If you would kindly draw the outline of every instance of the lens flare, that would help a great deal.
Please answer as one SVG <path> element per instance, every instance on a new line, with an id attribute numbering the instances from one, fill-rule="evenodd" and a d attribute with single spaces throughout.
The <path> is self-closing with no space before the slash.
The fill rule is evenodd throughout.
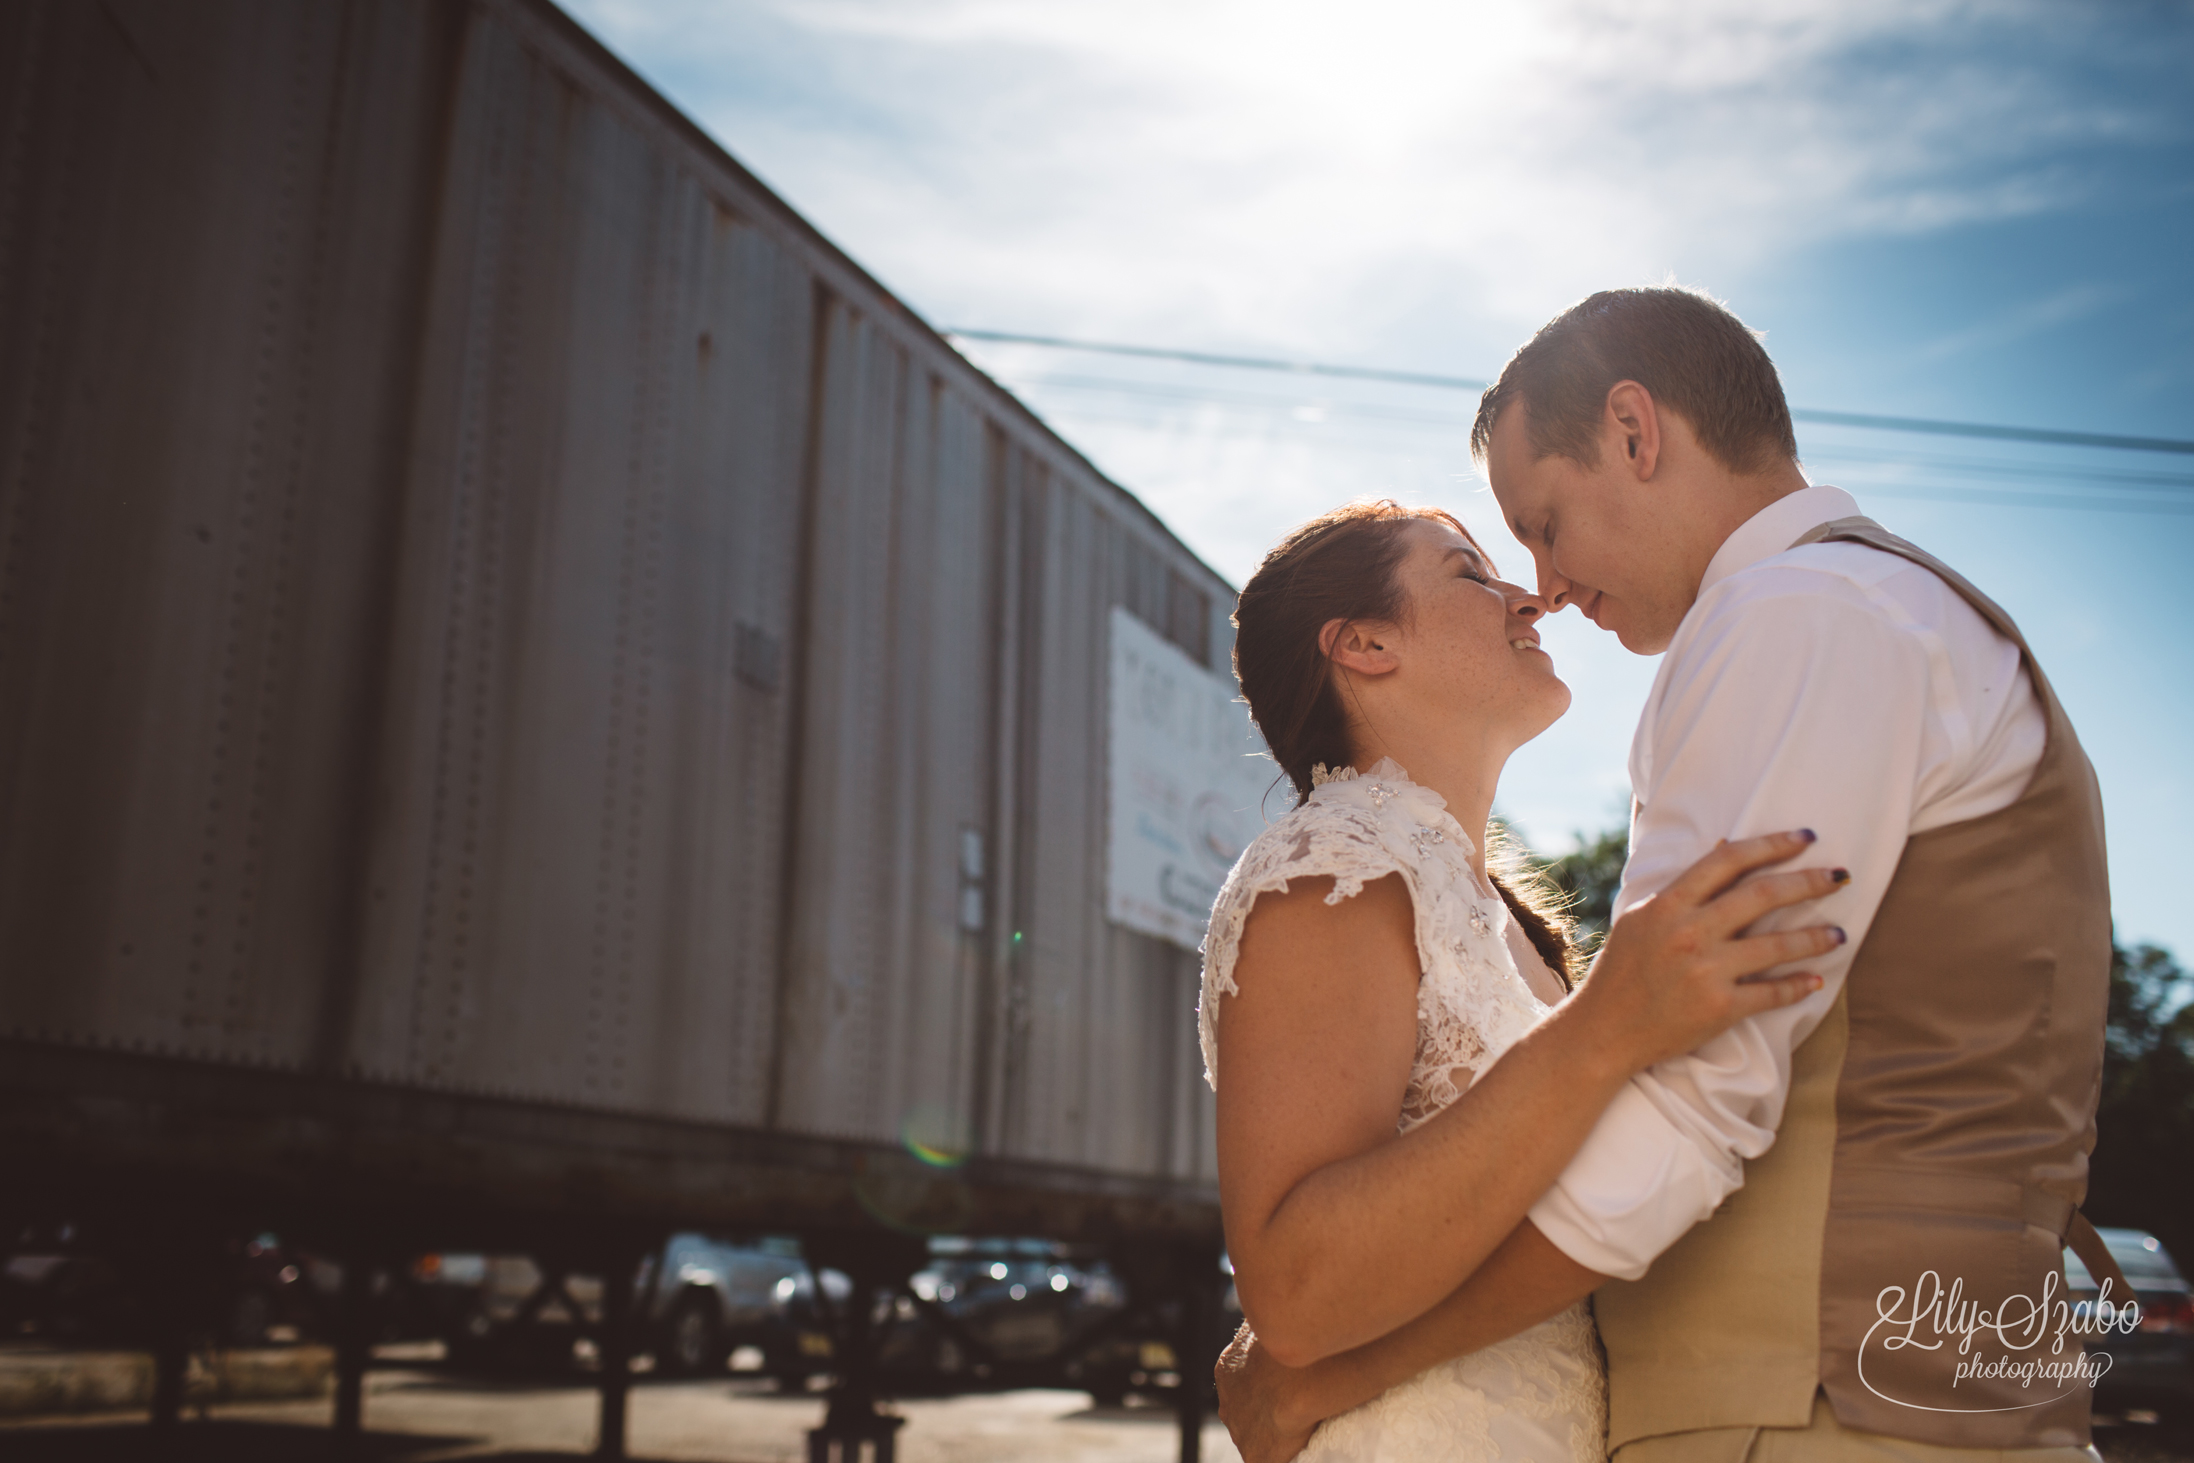
<path id="1" fill-rule="evenodd" d="M 956 1115 L 934 1106 L 922 1105 L 909 1110 L 902 1122 L 900 1135 L 904 1148 L 919 1161 L 934 1168 L 955 1169 L 967 1160 L 969 1145 L 965 1123 Z"/>

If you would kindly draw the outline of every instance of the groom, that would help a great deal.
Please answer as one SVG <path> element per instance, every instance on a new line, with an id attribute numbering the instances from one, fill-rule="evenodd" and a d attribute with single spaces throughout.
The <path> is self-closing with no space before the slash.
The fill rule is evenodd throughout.
<path id="1" fill-rule="evenodd" d="M 1562 313 L 1518 352 L 1483 398 L 1471 437 L 1508 524 L 1532 555 L 1549 605 L 1573 606 L 1636 653 L 1665 655 L 1632 744 L 1633 821 L 1618 920 L 1720 840 L 1804 825 L 1820 833 L 1813 855 L 1851 871 L 1843 891 L 1775 923 L 1835 919 L 1850 935 L 1808 1000 L 1754 1019 L 1634 1080 L 1530 1217 L 1459 1292 L 1411 1325 L 1363 1349 L 1290 1371 L 1238 1342 L 1220 1368 L 1222 1411 L 1250 1463 L 1288 1457 L 1314 1424 L 1437 1362 L 1522 1330 L 1591 1292 L 1610 1366 L 1610 1451 L 1620 1463 L 2089 1458 L 2089 1376 L 2061 1311 L 2061 1245 L 2072 1242 L 2098 1276 L 2116 1271 L 2076 1206 L 2083 1196 L 2100 1072 L 2111 935 L 2099 789 L 2069 722 L 2011 619 L 1949 567 L 1865 518 L 1841 489 L 1807 485 L 1775 368 L 1741 321 L 1700 294 L 1667 287 L 1603 292 Z"/>

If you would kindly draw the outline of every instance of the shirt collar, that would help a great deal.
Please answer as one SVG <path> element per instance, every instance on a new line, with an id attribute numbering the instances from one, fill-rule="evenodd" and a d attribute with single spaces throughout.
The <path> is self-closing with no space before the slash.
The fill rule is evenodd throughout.
<path id="1" fill-rule="evenodd" d="M 1710 561 L 1699 585 L 1699 594 L 1746 567 L 1788 551 L 1795 541 L 1816 526 L 1860 514 L 1858 502 L 1847 492 L 1834 486 L 1811 486 L 1785 495 L 1766 506 L 1732 532 Z"/>

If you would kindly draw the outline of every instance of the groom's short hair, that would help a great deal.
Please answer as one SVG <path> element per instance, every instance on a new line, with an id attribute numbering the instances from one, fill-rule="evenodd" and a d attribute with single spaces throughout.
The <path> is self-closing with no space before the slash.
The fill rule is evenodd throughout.
<path id="1" fill-rule="evenodd" d="M 1756 335 L 1725 307 L 1698 291 L 1669 286 L 1604 291 L 1588 297 L 1553 319 L 1513 356 L 1481 399 L 1471 435 L 1472 454 L 1483 462 L 1498 415 L 1513 402 L 1525 402 L 1527 435 L 1535 457 L 1558 455 L 1589 465 L 1595 462 L 1606 394 L 1619 380 L 1635 380 L 1689 424 L 1704 450 L 1732 472 L 1760 472 L 1798 456 L 1792 421 L 1775 368 Z"/>

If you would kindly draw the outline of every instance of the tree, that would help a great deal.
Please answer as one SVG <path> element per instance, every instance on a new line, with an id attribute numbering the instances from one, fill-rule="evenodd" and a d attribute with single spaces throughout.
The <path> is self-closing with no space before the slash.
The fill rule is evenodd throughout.
<path id="1" fill-rule="evenodd" d="M 1579 943 L 1590 951 L 1605 937 L 1612 917 L 1612 907 L 1627 856 L 1627 826 L 1606 830 L 1590 841 L 1578 834 L 1580 847 L 1572 853 L 1550 861 L 1540 861 L 1545 876 L 1569 897 L 1571 917 L 1576 921 Z"/>
<path id="2" fill-rule="evenodd" d="M 2114 949 L 2101 1097 L 2097 1115 L 2098 1142 L 2091 1159 L 2089 1194 L 2082 1208 L 2093 1222 L 2145 1229 L 2156 1235 L 2183 1267 L 2194 1262 L 2194 1007 L 2184 1003 L 2188 975 L 2165 949 L 2146 944 Z"/>

